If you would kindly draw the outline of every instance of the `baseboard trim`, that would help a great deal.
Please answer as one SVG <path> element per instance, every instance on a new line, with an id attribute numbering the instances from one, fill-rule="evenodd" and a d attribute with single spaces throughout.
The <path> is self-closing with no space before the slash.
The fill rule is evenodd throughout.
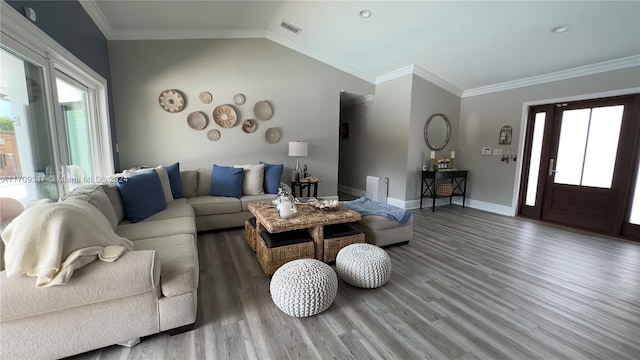
<path id="1" fill-rule="evenodd" d="M 358 189 L 349 187 L 344 185 L 338 185 L 338 191 L 357 196 L 362 197 L 366 196 L 366 192 L 363 190 Z"/>
<path id="2" fill-rule="evenodd" d="M 511 207 L 482 201 L 471 199 L 466 199 L 465 206 L 476 209 L 498 214 L 508 216 L 515 216 L 515 210 Z M 458 198 L 454 198 L 453 203 L 458 205 L 462 205 L 462 199 Z"/>
<path id="3" fill-rule="evenodd" d="M 465 201 L 465 206 L 471 208 L 507 216 L 515 216 L 516 212 L 514 208 L 507 206 L 481 201 L 467 198 Z M 420 200 L 402 200 L 390 197 L 386 198 L 388 204 L 405 209 L 419 209 L 420 205 Z M 338 191 L 361 197 L 366 197 L 366 191 L 358 189 L 342 185 L 338 185 Z M 435 205 L 436 207 L 440 206 L 449 205 L 449 198 L 438 198 Z M 425 198 L 423 201 L 423 209 L 432 207 L 432 199 Z M 451 203 L 458 205 L 462 205 L 462 197 L 454 197 Z"/>

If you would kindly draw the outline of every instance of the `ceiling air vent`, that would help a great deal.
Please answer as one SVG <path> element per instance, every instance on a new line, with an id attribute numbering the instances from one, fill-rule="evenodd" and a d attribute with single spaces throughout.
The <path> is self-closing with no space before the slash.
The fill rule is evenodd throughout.
<path id="1" fill-rule="evenodd" d="M 283 20 L 280 26 L 292 32 L 297 35 L 298 34 L 303 30 L 291 24 L 284 21 Z"/>

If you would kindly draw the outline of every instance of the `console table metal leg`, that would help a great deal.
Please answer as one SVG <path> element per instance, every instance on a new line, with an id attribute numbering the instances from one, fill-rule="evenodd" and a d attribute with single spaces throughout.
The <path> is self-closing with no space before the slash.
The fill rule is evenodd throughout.
<path id="1" fill-rule="evenodd" d="M 463 208 L 465 207 L 466 193 L 466 184 L 467 186 L 466 176 L 464 180 L 463 191 Z"/>

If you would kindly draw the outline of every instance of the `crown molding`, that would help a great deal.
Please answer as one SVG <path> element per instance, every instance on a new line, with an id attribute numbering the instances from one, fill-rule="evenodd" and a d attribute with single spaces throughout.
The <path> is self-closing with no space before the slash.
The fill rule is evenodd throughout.
<path id="1" fill-rule="evenodd" d="M 395 79 L 406 75 L 413 74 L 414 72 L 414 65 L 409 65 L 404 67 L 403 67 L 376 77 L 375 82 L 376 85 L 381 83 Z"/>
<path id="2" fill-rule="evenodd" d="M 492 93 L 541 84 L 601 73 L 631 67 L 640 66 L 640 55 L 636 55 L 627 57 L 603 62 L 574 68 L 550 73 L 501 83 L 491 85 L 467 90 L 463 91 L 462 98 Z"/>
<path id="3" fill-rule="evenodd" d="M 373 84 L 375 84 L 375 78 L 371 75 L 349 66 L 342 64 L 330 57 L 303 46 L 289 39 L 270 31 L 266 31 L 266 38 L 281 45 L 326 64 Z"/>
<path id="4" fill-rule="evenodd" d="M 198 39 L 238 39 L 265 38 L 266 35 L 264 30 L 213 30 L 191 29 L 159 30 L 160 29 L 148 29 L 144 30 L 114 30 L 108 40 L 175 40 Z"/>
<path id="5" fill-rule="evenodd" d="M 79 0 L 80 5 L 84 8 L 85 11 L 93 21 L 108 41 L 111 37 L 114 31 L 106 17 L 97 4 L 95 0 Z"/>
<path id="6" fill-rule="evenodd" d="M 453 94 L 459 97 L 461 97 L 463 93 L 463 90 L 449 82 L 434 74 L 414 64 L 414 74 L 432 83 Z"/>
<path id="7" fill-rule="evenodd" d="M 411 74 L 419 77 L 459 97 L 463 94 L 463 90 L 434 74 L 416 65 L 410 65 L 398 69 L 380 76 L 376 77 L 376 85 L 394 79 Z"/>

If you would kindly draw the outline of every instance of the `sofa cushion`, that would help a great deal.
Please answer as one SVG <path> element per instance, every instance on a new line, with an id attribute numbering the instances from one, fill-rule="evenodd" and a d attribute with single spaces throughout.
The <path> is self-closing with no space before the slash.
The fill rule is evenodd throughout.
<path id="1" fill-rule="evenodd" d="M 118 182 L 117 186 L 121 194 L 123 200 L 125 215 L 131 222 L 138 222 L 160 211 L 165 209 L 167 205 L 164 197 L 161 183 L 156 171 L 153 168 L 151 171 L 141 172 L 128 176 L 126 181 Z"/>
<path id="2" fill-rule="evenodd" d="M 242 168 L 238 168 L 215 165 L 214 163 L 211 174 L 211 188 L 210 195 L 215 196 L 222 196 L 240 198 L 243 196 L 242 188 L 244 176 L 244 171 Z"/>
<path id="3" fill-rule="evenodd" d="M 95 207 L 107 218 L 113 230 L 116 228 L 119 221 L 115 210 L 109 198 L 100 185 L 82 185 L 73 190 L 73 192 L 63 195 L 63 202 L 71 198 L 82 200 L 86 201 Z"/>
<path id="4" fill-rule="evenodd" d="M 122 237 L 135 241 L 142 239 L 156 238 L 158 237 L 182 234 L 195 234 L 197 230 L 196 229 L 194 217 L 181 217 L 179 218 L 165 219 L 153 221 L 147 221 L 135 223 L 122 223 L 116 228 L 116 233 Z M 137 245 L 134 244 L 134 249 L 138 249 Z"/>
<path id="5" fill-rule="evenodd" d="M 183 197 L 182 182 L 180 173 L 179 162 L 169 165 L 165 166 L 170 184 L 171 192 L 173 199 L 178 199 Z"/>
<path id="6" fill-rule="evenodd" d="M 197 170 L 195 170 L 180 171 L 180 173 L 182 184 L 182 191 L 183 197 L 189 198 L 197 196 L 198 174 Z"/>
<path id="7" fill-rule="evenodd" d="M 276 197 L 272 194 L 264 194 L 262 195 L 256 195 L 244 196 L 240 199 L 242 208 L 242 211 L 248 211 L 248 205 L 253 202 L 260 201 L 272 200 Z"/>
<path id="8" fill-rule="evenodd" d="M 212 168 L 198 168 L 197 171 L 198 174 L 197 179 L 197 187 L 196 196 L 209 196 L 211 189 L 211 178 Z"/>
<path id="9" fill-rule="evenodd" d="M 283 164 L 271 164 L 265 163 L 261 161 L 260 164 L 265 164 L 264 175 L 264 192 L 271 194 L 277 194 L 279 188 L 284 167 Z"/>
<path id="10" fill-rule="evenodd" d="M 182 217 L 195 217 L 194 212 L 192 206 L 188 204 L 186 198 L 174 200 L 171 204 L 167 205 L 167 208 L 145 219 L 140 221 L 139 223 L 169 219 L 177 218 Z M 118 225 L 130 224 L 131 222 L 125 219 Z"/>
<path id="11" fill-rule="evenodd" d="M 174 296 L 188 293 L 198 288 L 199 274 L 196 241 L 193 235 L 184 235 L 184 234 L 141 240 L 136 241 L 136 250 L 156 250 L 161 263 L 161 288 L 163 296 Z"/>
<path id="12" fill-rule="evenodd" d="M 198 216 L 218 214 L 233 213 L 242 212 L 242 207 L 241 200 L 235 198 L 227 197 L 205 196 L 198 196 L 193 198 L 189 198 L 188 202 L 193 208 L 195 215 Z"/>
<path id="13" fill-rule="evenodd" d="M 257 195 L 264 194 L 263 184 L 264 180 L 264 164 L 255 165 L 249 164 L 244 165 L 234 165 L 235 168 L 242 168 L 244 171 L 242 186 L 242 195 Z"/>
<path id="14" fill-rule="evenodd" d="M 119 190 L 115 184 L 110 184 L 108 185 L 101 185 L 103 190 L 107 196 L 113 207 L 116 213 L 117 223 L 121 222 L 125 219 L 124 206 L 121 195 Z"/>
<path id="15" fill-rule="evenodd" d="M 148 172 L 155 170 L 160 180 L 162 187 L 164 197 L 166 204 L 172 203 L 173 199 L 170 181 L 168 175 L 166 168 L 162 164 L 154 168 L 143 168 L 135 170 L 125 170 L 123 173 L 125 177 L 131 176 L 131 175 L 139 173 Z"/>

